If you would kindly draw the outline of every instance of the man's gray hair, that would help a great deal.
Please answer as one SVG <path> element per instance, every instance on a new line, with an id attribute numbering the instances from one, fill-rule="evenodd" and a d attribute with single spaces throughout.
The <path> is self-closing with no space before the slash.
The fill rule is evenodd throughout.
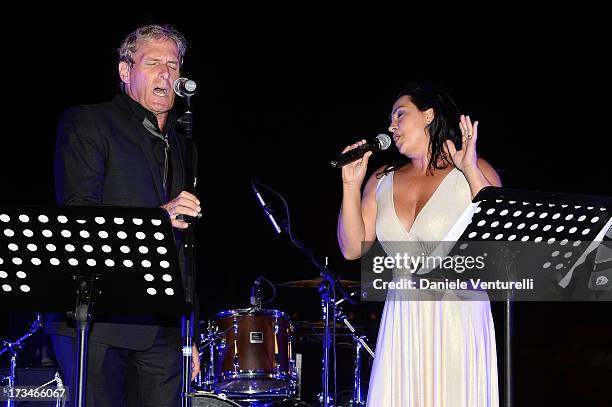
<path id="1" fill-rule="evenodd" d="M 180 63 L 182 65 L 187 46 L 187 41 L 184 36 L 173 27 L 169 25 L 159 25 L 153 24 L 140 27 L 131 33 L 126 37 L 118 50 L 119 58 L 119 62 L 125 62 L 131 67 L 134 63 L 134 55 L 142 41 L 147 41 L 163 39 L 168 39 L 174 41 L 179 51 Z M 125 92 L 125 84 L 121 81 L 121 88 Z"/>

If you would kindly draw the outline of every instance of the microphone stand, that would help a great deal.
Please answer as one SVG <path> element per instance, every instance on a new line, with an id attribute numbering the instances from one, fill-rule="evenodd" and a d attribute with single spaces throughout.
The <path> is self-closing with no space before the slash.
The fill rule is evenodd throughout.
<path id="1" fill-rule="evenodd" d="M 271 206 L 265 202 L 261 194 L 255 185 L 256 181 L 251 180 L 251 184 L 253 191 L 257 198 L 261 206 L 273 227 L 277 234 L 281 234 L 282 230 L 275 218 L 274 213 Z M 285 225 L 283 225 L 283 230 L 287 231 L 285 229 Z"/>
<path id="2" fill-rule="evenodd" d="M 196 235 L 195 218 L 194 221 L 186 230 L 184 240 L 186 281 L 185 284 L 185 310 L 181 320 L 182 332 L 182 384 L 181 391 L 182 407 L 191 407 L 191 399 L 189 395 L 191 392 L 191 383 L 194 325 L 195 321 L 194 314 L 196 274 L 195 249 L 196 244 L 195 233 Z M 196 159 L 193 154 L 193 139 L 192 135 L 193 125 L 193 120 L 190 102 L 191 95 L 185 95 L 187 108 L 183 115 L 177 121 L 182 124 L 187 138 L 186 149 L 186 158 L 184 162 L 185 178 L 187 181 L 187 190 L 194 194 L 197 183 L 197 179 L 195 171 L 197 167 Z"/>
<path id="3" fill-rule="evenodd" d="M 322 376 L 322 394 L 320 401 L 322 407 L 331 407 L 337 402 L 336 397 L 331 398 L 329 387 L 331 343 L 330 327 L 332 320 L 335 324 L 336 316 L 336 303 L 333 297 L 337 287 L 344 299 L 354 306 L 357 302 L 345 291 L 335 273 L 327 268 L 327 264 L 323 265 L 317 260 L 312 251 L 308 248 L 299 240 L 294 237 L 291 231 L 288 205 L 283 197 L 272 189 L 259 181 L 251 180 L 252 187 L 266 215 L 277 233 L 286 232 L 289 237 L 291 242 L 308 256 L 315 267 L 319 272 L 322 278 L 321 284 L 319 288 L 324 326 L 323 345 Z M 287 211 L 287 222 L 278 222 L 274 217 L 274 212 L 269 204 L 266 204 L 261 195 L 255 186 L 255 182 L 260 185 L 273 192 L 281 198 Z M 334 385 L 334 393 L 337 391 Z"/>
<path id="4" fill-rule="evenodd" d="M 335 291 L 335 280 L 324 268 L 320 268 L 320 274 L 323 278 L 318 292 L 321 294 L 322 318 L 324 325 L 324 329 L 322 341 L 323 354 L 322 363 L 322 396 L 320 400 L 322 406 L 327 407 L 336 402 L 336 397 L 332 398 L 329 391 L 329 377 L 331 344 L 330 329 L 330 319 L 335 321 L 335 302 L 332 298 L 332 295 Z M 321 265 L 314 265 L 319 267 Z"/>

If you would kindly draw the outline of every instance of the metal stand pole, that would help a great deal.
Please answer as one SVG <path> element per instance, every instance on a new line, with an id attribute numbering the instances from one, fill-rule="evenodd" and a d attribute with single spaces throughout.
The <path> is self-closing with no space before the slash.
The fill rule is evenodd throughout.
<path id="1" fill-rule="evenodd" d="M 16 350 L 13 350 L 11 355 L 9 375 L 8 384 L 9 389 L 13 389 L 15 385 L 16 369 L 16 362 L 17 354 Z M 14 404 L 15 405 L 13 400 L 9 398 L 6 405 L 8 407 L 14 407 Z"/>
<path id="2" fill-rule="evenodd" d="M 361 389 L 361 371 L 360 366 L 361 362 L 360 351 L 363 346 L 374 359 L 374 353 L 365 341 L 366 337 L 363 335 L 357 335 L 355 329 L 341 309 L 337 307 L 336 312 L 336 318 L 342 321 L 349 329 L 352 332 L 356 347 L 355 364 L 354 381 L 353 398 L 351 401 L 351 406 L 365 406 L 366 403 L 363 397 Z"/>
<path id="3" fill-rule="evenodd" d="M 86 382 L 88 343 L 88 336 L 92 317 L 91 312 L 91 306 L 95 292 L 95 277 L 80 278 L 78 286 L 78 298 L 74 316 L 76 324 L 78 340 L 77 349 L 77 382 L 74 405 L 78 407 L 84 407 L 86 402 Z"/>
<path id="4" fill-rule="evenodd" d="M 183 316 L 182 349 L 182 370 L 183 374 L 182 379 L 182 407 L 191 407 L 191 399 L 190 395 L 191 389 L 191 372 L 193 349 L 192 345 L 193 325 L 194 320 L 193 313 L 191 313 L 189 318 Z"/>
<path id="5" fill-rule="evenodd" d="M 505 407 L 512 407 L 513 403 L 512 384 L 512 343 L 513 321 L 513 304 L 511 294 L 509 294 L 509 298 L 505 301 L 504 324 L 504 346 L 505 350 L 504 361 L 504 373 L 505 395 Z"/>
<path id="6" fill-rule="evenodd" d="M 324 325 L 323 346 L 322 373 L 322 399 L 320 399 L 321 405 L 323 407 L 329 407 L 332 401 L 329 391 L 329 367 L 331 343 L 330 330 L 330 321 L 334 321 L 333 314 L 331 311 L 331 303 L 330 286 L 327 281 L 323 280 L 319 289 L 321 296 L 321 300 Z"/>
<path id="7" fill-rule="evenodd" d="M 354 386 L 353 397 L 351 405 L 354 406 L 365 406 L 365 402 L 362 398 L 361 383 L 361 373 L 360 364 L 361 366 L 360 358 L 361 360 L 360 353 L 362 345 L 358 339 L 358 336 L 352 335 L 355 342 L 355 359 L 354 382 Z"/>
<path id="8" fill-rule="evenodd" d="M 182 371 L 182 407 L 191 407 L 191 382 L 193 347 L 194 321 L 194 315 L 196 278 L 195 251 L 196 244 L 195 231 L 195 224 L 191 224 L 185 234 L 185 272 L 187 281 L 185 282 L 186 294 L 186 310 L 185 314 L 182 318 L 182 352 L 183 356 Z M 196 174 L 197 164 L 193 162 L 193 117 L 191 110 L 190 99 L 191 95 L 185 95 L 187 108 L 183 115 L 177 121 L 182 124 L 187 138 L 186 148 L 185 169 L 185 176 L 187 189 L 194 194 L 197 182 Z"/>

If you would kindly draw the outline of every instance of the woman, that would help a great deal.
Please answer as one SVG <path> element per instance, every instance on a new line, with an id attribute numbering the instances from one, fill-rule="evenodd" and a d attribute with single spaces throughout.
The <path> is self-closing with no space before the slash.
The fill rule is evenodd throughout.
<path id="1" fill-rule="evenodd" d="M 343 198 L 338 225 L 338 239 L 343 254 L 348 260 L 361 257 L 361 243 L 375 240 L 418 242 L 430 253 L 432 242 L 441 241 L 480 189 L 488 185 L 501 186 L 500 180 L 494 169 L 476 154 L 478 122 L 472 123 L 469 117 L 461 115 L 452 99 L 444 92 L 427 83 L 408 85 L 394 104 L 389 129 L 393 134 L 393 139 L 404 160 L 394 165 L 380 168 L 367 181 L 362 196 L 360 192 L 371 152 L 361 159 L 342 168 Z M 406 301 L 389 292 L 381 320 L 368 396 L 368 405 L 377 407 L 448 406 L 498 406 L 498 389 L 494 327 L 488 301 L 459 301 L 453 292 L 443 292 L 444 301 Z M 345 152 L 357 147 L 366 141 L 361 141 L 345 148 Z"/>

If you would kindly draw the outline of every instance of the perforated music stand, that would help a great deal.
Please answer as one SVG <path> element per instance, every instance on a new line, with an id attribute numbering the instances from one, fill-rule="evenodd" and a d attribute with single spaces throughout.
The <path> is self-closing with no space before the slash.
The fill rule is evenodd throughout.
<path id="1" fill-rule="evenodd" d="M 75 392 L 75 405 L 83 406 L 85 402 L 87 346 L 88 333 L 93 314 L 94 302 L 96 312 L 150 315 L 157 316 L 178 316 L 183 314 L 185 303 L 173 232 L 166 212 L 160 208 L 147 208 L 79 206 L 56 207 L 34 206 L 1 206 L 0 214 L 0 305 L 8 309 L 23 309 L 52 312 L 74 309 L 78 336 L 77 388 Z"/>
<path id="2" fill-rule="evenodd" d="M 571 282 L 578 279 L 575 270 L 600 244 L 612 225 L 612 197 L 576 195 L 490 187 L 485 187 L 475 196 L 472 203 L 443 240 L 457 242 L 450 251 L 450 256 L 488 252 L 494 256 L 493 277 L 519 282 L 526 275 L 534 278 L 535 289 L 518 293 L 512 290 L 488 291 L 493 300 L 502 300 L 506 302 L 504 317 L 505 334 L 504 339 L 505 357 L 504 362 L 505 406 L 512 406 L 512 351 L 511 343 L 512 321 L 512 300 L 571 299 L 582 300 L 587 298 L 572 297 Z M 591 279 L 587 278 L 573 283 L 588 285 Z M 467 274 L 460 277 L 464 279 L 470 278 Z"/>

